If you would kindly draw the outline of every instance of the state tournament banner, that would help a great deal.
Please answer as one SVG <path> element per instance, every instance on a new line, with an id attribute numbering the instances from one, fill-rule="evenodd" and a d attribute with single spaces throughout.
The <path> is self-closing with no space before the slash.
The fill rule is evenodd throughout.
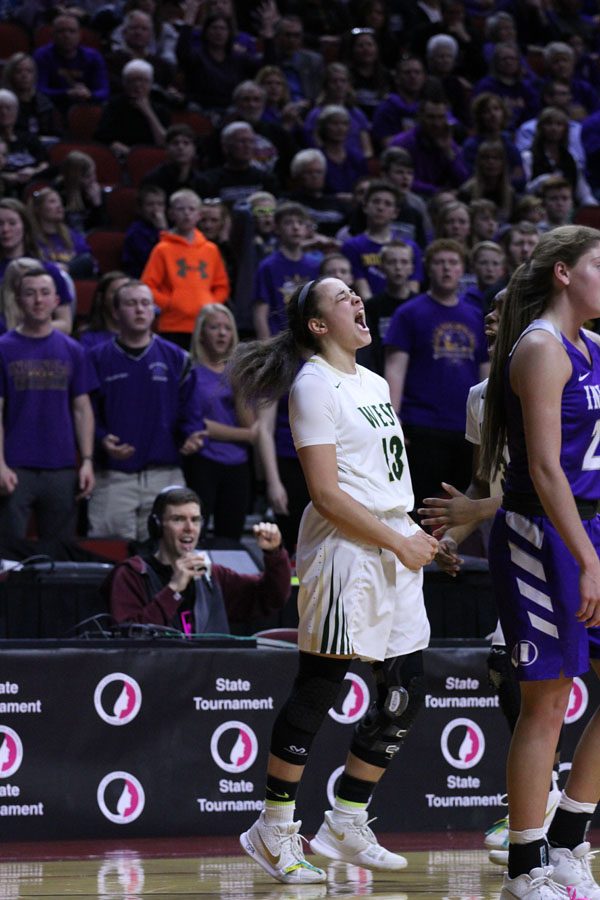
<path id="1" fill-rule="evenodd" d="M 0 657 L 0 837 L 1 841 L 92 837 L 236 834 L 250 825 L 261 809 L 271 726 L 296 674 L 295 649 L 209 649 L 182 642 L 165 646 L 149 642 L 123 647 L 116 643 L 18 649 L 5 646 Z M 422 712 L 371 801 L 370 814 L 378 817 L 377 831 L 483 829 L 504 814 L 504 767 L 509 734 L 496 697 L 487 685 L 486 646 L 456 646 L 426 650 L 427 690 Z M 373 686 L 369 667 L 359 663 L 352 666 L 336 703 L 315 742 L 298 800 L 304 830 L 310 834 L 319 826 L 323 810 L 331 804 L 355 724 L 369 706 Z M 569 707 L 563 766 L 569 766 L 573 746 L 599 696 L 593 678 L 576 681 Z"/>

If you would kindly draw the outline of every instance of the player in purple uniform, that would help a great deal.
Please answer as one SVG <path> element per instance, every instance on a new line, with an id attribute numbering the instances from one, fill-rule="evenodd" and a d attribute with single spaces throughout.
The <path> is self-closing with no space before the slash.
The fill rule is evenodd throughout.
<path id="1" fill-rule="evenodd" d="M 568 703 L 573 677 L 587 671 L 590 662 L 600 674 L 600 519 L 596 513 L 600 494 L 600 340 L 582 329 L 583 322 L 600 314 L 600 231 L 584 227 L 562 226 L 543 236 L 528 262 L 518 268 L 510 282 L 489 379 L 482 439 L 482 474 L 488 478 L 499 468 L 506 438 L 510 457 L 501 507 L 495 517 L 488 555 L 506 641 L 521 687 L 521 710 L 511 743 L 507 769 L 509 808 L 509 867 L 500 897 L 545 900 L 559 896 L 600 898 L 600 888 L 592 878 L 586 833 L 600 794 L 600 717 L 596 711 L 576 748 L 572 768 L 546 839 L 542 826 L 556 743 Z"/>

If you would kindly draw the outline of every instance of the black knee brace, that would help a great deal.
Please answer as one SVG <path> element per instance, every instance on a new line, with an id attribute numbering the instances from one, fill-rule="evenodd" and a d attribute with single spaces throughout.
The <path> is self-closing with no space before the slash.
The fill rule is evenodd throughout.
<path id="1" fill-rule="evenodd" d="M 351 748 L 353 754 L 367 763 L 384 769 L 393 758 L 411 727 L 425 696 L 425 677 L 423 671 L 422 652 L 418 651 L 406 656 L 392 658 L 373 665 L 373 669 L 377 687 L 377 699 L 357 724 Z"/>
<path id="2" fill-rule="evenodd" d="M 510 657 L 506 647 L 502 645 L 493 645 L 487 659 L 489 685 L 497 692 L 501 709 L 508 723 L 510 732 L 513 733 L 520 710 L 520 689 Z"/>
<path id="3" fill-rule="evenodd" d="M 299 670 L 289 697 L 277 716 L 272 734 L 270 751 L 273 755 L 287 762 L 297 765 L 305 765 L 311 745 L 325 717 L 337 698 L 341 684 L 351 663 L 351 659 L 333 659 L 301 652 L 299 663 Z"/>

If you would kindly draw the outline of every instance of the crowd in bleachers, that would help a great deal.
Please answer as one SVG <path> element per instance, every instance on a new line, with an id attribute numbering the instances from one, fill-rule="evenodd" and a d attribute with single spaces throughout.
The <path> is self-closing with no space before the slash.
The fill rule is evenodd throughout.
<path id="1" fill-rule="evenodd" d="M 147 512 L 161 487 L 185 481 L 198 492 L 217 536 L 239 539 L 260 481 L 291 551 L 307 492 L 291 439 L 285 401 L 257 410 L 241 408 L 222 375 L 238 339 L 267 338 L 285 327 L 286 299 L 299 284 L 324 272 L 345 279 L 363 297 L 374 342 L 358 361 L 386 376 L 407 436 L 417 507 L 445 481 L 465 489 L 470 477 L 470 449 L 464 438 L 467 389 L 484 376 L 487 359 L 483 319 L 495 294 L 531 252 L 542 232 L 572 221 L 600 226 L 600 3 L 596 0 L 151 0 L 49 4 L 46 0 L 0 1 L 0 334 L 0 401 L 4 417 L 0 446 L 0 530 L 33 527 L 14 497 L 29 484 L 24 508 L 39 513 L 47 499 L 24 477 L 41 468 L 76 470 L 93 454 L 95 477 L 79 479 L 80 492 L 89 499 L 88 534 L 144 539 Z M 35 417 L 43 405 L 43 391 L 56 390 L 57 370 L 41 372 L 44 355 L 13 340 L 24 321 L 23 273 L 48 276 L 58 299 L 51 312 L 52 331 L 72 336 L 65 344 L 79 376 L 60 384 L 69 403 L 88 393 L 95 418 L 93 452 L 87 453 L 79 407 L 23 429 L 18 404 Z M 49 451 L 65 428 L 75 435 L 79 460 Z M 24 337 L 34 341 L 47 338 L 25 309 Z M 37 455 L 14 450 L 25 439 L 36 444 Z"/>

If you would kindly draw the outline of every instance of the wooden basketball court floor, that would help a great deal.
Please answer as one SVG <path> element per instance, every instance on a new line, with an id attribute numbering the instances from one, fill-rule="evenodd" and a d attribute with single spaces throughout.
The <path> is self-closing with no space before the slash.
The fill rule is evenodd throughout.
<path id="1" fill-rule="evenodd" d="M 242 853 L 236 838 L 183 838 L 12 844 L 0 843 L 0 900 L 25 900 L 29 898 L 97 898 L 101 900 L 141 900 L 146 897 L 164 900 L 190 900 L 194 898 L 225 900 L 315 900 L 327 897 L 352 898 L 367 897 L 391 900 L 498 900 L 503 870 L 489 863 L 479 832 L 441 834 L 414 833 L 379 836 L 386 847 L 407 855 L 409 866 L 397 874 L 372 873 L 364 869 L 341 863 L 327 865 L 327 885 L 292 886 L 276 883 Z M 596 877 L 600 877 L 600 863 L 594 867 Z M 596 847 L 600 835 L 592 833 Z"/>

